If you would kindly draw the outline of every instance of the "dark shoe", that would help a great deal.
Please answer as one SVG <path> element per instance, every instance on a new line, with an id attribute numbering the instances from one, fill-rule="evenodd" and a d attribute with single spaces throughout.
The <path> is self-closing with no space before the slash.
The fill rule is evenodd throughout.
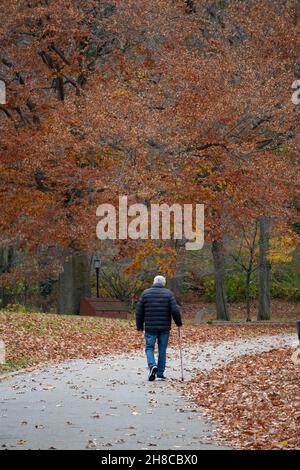
<path id="1" fill-rule="evenodd" d="M 157 368 L 156 366 L 152 366 L 149 373 L 148 380 L 150 381 L 154 381 L 156 377 L 157 372 Z"/>
<path id="2" fill-rule="evenodd" d="M 157 379 L 163 381 L 169 380 L 166 378 L 168 377 L 163 376 L 165 375 L 159 376 L 157 374 Z"/>

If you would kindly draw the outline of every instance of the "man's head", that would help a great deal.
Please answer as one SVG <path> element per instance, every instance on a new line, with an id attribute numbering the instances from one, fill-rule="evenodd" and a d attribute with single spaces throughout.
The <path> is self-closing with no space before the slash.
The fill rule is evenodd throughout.
<path id="1" fill-rule="evenodd" d="M 154 278 L 153 285 L 158 285 L 165 286 L 166 284 L 166 278 L 163 276 L 159 275 Z"/>

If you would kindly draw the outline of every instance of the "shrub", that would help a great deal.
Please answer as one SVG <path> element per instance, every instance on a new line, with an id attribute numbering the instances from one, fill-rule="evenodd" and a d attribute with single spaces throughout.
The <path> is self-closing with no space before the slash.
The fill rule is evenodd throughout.
<path id="1" fill-rule="evenodd" d="M 288 265 L 271 273 L 271 298 L 290 300 L 300 300 L 300 273 L 292 265 Z M 246 296 L 246 280 L 245 275 L 241 272 L 237 273 L 227 275 L 226 282 L 228 301 L 231 302 L 244 301 Z M 213 302 L 215 301 L 215 281 L 213 276 L 202 278 L 201 283 L 204 288 L 206 300 Z M 253 275 L 250 286 L 250 297 L 253 299 L 258 297 L 258 284 L 257 275 Z"/>
<path id="2" fill-rule="evenodd" d="M 244 273 L 238 273 L 234 274 L 226 275 L 226 280 L 227 296 L 229 302 L 244 301 L 246 296 L 246 279 Z M 215 291 L 215 281 L 213 276 L 209 276 L 201 280 L 205 289 L 205 296 L 206 300 L 211 301 L 215 301 L 216 292 Z M 256 279 L 252 279 L 250 286 L 250 297 L 253 298 L 257 297 L 258 289 Z"/>
<path id="3" fill-rule="evenodd" d="M 32 310 L 27 308 L 23 305 L 19 304 L 8 304 L 5 308 L 6 311 L 13 312 L 19 312 L 24 313 L 29 312 Z"/>
<path id="4" fill-rule="evenodd" d="M 300 273 L 293 269 L 288 268 L 274 273 L 272 277 L 271 288 L 271 296 L 274 298 L 290 300 L 300 300 Z"/>

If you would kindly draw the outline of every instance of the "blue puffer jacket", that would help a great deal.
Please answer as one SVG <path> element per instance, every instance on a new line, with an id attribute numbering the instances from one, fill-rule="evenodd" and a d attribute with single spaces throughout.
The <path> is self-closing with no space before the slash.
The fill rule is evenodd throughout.
<path id="1" fill-rule="evenodd" d="M 178 327 L 182 326 L 181 314 L 174 295 L 171 291 L 159 284 L 155 284 L 150 288 L 145 290 L 142 294 L 137 305 L 136 316 L 136 324 L 137 330 L 154 331 L 158 331 L 169 330 L 171 327 L 171 322 L 172 316 L 175 323 Z"/>

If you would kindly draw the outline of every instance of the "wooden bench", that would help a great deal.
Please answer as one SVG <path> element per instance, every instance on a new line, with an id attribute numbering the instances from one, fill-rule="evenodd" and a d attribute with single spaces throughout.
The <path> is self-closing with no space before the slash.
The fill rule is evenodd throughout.
<path id="1" fill-rule="evenodd" d="M 82 298 L 80 304 L 80 315 L 89 316 L 94 316 L 112 318 L 116 318 L 127 319 L 129 313 L 124 303 L 117 299 L 109 298 Z"/>

